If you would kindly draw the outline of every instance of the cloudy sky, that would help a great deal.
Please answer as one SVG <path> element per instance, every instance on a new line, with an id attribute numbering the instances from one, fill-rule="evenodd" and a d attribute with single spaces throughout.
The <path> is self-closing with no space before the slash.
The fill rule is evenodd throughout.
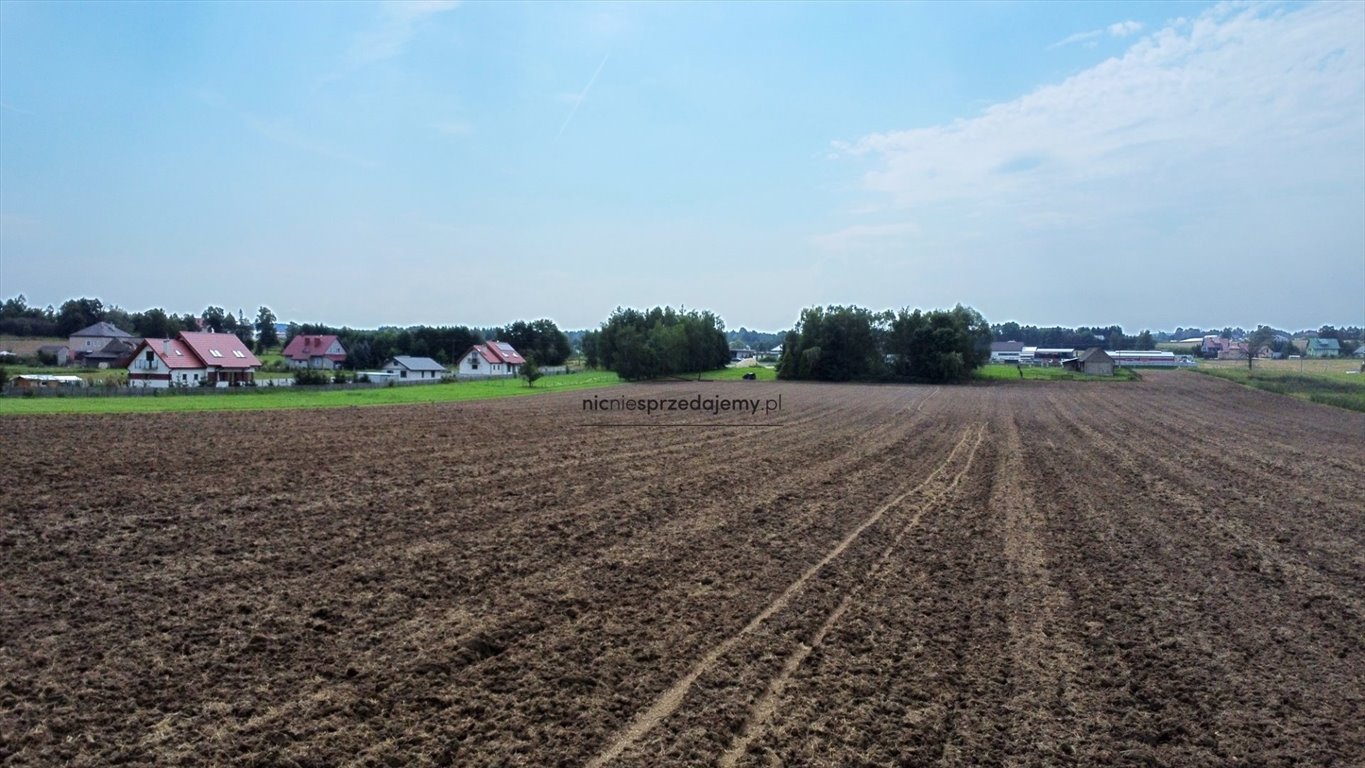
<path id="1" fill-rule="evenodd" d="M 597 325 L 616 305 L 709 307 L 734 327 L 786 329 L 805 305 L 849 302 L 874 308 L 971 304 L 993 321 L 1144 327 L 1365 324 L 1365 4 L 1042 3 L 902 4 L 246 4 L 24 3 L 0 2 L 0 299 L 22 293 L 39 306 L 86 294 L 134 310 L 271 307 L 281 319 L 365 326 L 415 323 L 489 325 L 548 315 L 566 329 Z"/>

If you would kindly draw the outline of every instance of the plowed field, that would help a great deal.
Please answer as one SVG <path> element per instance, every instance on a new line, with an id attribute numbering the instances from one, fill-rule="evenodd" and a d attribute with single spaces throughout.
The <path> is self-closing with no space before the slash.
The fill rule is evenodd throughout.
<path id="1" fill-rule="evenodd" d="M 1135 384 L 1049 383 L 943 388 L 730 383 L 639 385 L 602 395 L 783 397 L 783 410 L 765 415 L 583 413 L 577 394 L 464 404 L 292 412 L 5 418 L 0 427 L 0 763 L 7 765 L 749 766 L 964 765 L 1365 765 L 1365 415 L 1309 404 L 1183 372 L 1154 372 Z"/>

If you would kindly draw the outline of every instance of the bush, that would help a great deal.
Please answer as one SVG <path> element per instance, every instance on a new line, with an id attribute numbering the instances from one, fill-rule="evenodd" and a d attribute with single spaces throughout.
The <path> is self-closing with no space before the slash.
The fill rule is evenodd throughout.
<path id="1" fill-rule="evenodd" d="M 329 384 L 329 377 L 324 373 L 320 371 L 311 369 L 300 369 L 295 372 L 294 381 L 296 386 L 319 386 Z"/>
<path id="2" fill-rule="evenodd" d="M 332 382 L 335 384 L 343 384 L 347 383 L 347 379 L 343 370 L 336 370 L 332 377 Z"/>
<path id="3" fill-rule="evenodd" d="M 536 380 L 542 378 L 543 374 L 535 362 L 534 358 L 527 358 L 525 363 L 523 364 L 521 376 L 527 380 L 528 387 L 533 387 Z"/>

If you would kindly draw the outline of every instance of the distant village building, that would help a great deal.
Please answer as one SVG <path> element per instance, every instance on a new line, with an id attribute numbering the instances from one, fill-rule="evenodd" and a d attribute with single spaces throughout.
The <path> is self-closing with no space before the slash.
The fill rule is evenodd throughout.
<path id="1" fill-rule="evenodd" d="M 236 335 L 227 333 L 182 332 L 174 339 L 142 339 L 126 364 L 129 376 L 129 385 L 133 387 L 160 388 L 194 386 L 231 387 L 253 385 L 255 372 L 262 364 Z"/>
<path id="2" fill-rule="evenodd" d="M 112 340 L 131 340 L 136 341 L 132 335 L 107 322 L 99 322 L 75 332 L 68 338 L 68 345 L 72 358 L 79 361 L 86 355 L 104 349 Z"/>
<path id="3" fill-rule="evenodd" d="M 507 342 L 493 341 L 485 344 L 473 345 L 457 362 L 455 370 L 458 378 L 475 378 L 514 377 L 519 375 L 520 369 L 527 361 Z"/>
<path id="4" fill-rule="evenodd" d="M 324 369 L 335 370 L 341 368 L 347 357 L 346 351 L 336 335 L 301 334 L 294 337 L 284 349 L 282 354 L 291 369 Z"/>
<path id="5" fill-rule="evenodd" d="M 730 350 L 730 362 L 736 362 L 756 358 L 758 354 L 758 351 L 748 348 L 736 348 Z"/>
<path id="6" fill-rule="evenodd" d="M 1341 352 L 1339 341 L 1334 338 L 1315 337 L 1317 338 L 1308 338 L 1305 350 L 1306 357 L 1313 358 L 1336 358 L 1340 356 Z"/>
<path id="7" fill-rule="evenodd" d="M 1102 348 L 1094 347 L 1087 350 L 1076 357 L 1063 362 L 1068 369 L 1089 375 L 1104 376 L 1114 376 L 1114 360 Z"/>
<path id="8" fill-rule="evenodd" d="M 1206 335 L 1201 342 L 1200 353 L 1205 359 L 1246 359 L 1249 353 L 1247 341 L 1235 341 L 1229 338 L 1215 335 Z"/>
<path id="9" fill-rule="evenodd" d="M 20 389 L 53 388 L 79 387 L 84 386 L 84 382 L 80 377 L 72 375 L 30 374 L 21 374 L 13 377 L 13 386 Z"/>
<path id="10" fill-rule="evenodd" d="M 1018 364 L 1025 346 L 1023 342 L 1013 341 L 1005 341 L 1003 342 L 992 342 L 990 349 L 990 361 L 994 363 Z"/>
<path id="11" fill-rule="evenodd" d="M 38 346 L 36 353 L 40 361 L 51 361 L 58 366 L 66 366 L 70 361 L 70 348 L 64 345 L 52 344 Z"/>
<path id="12" fill-rule="evenodd" d="M 418 382 L 429 383 L 439 382 L 448 372 L 440 363 L 429 357 L 396 356 L 392 358 L 382 366 L 383 373 L 390 375 L 394 380 L 404 383 Z"/>
<path id="13" fill-rule="evenodd" d="M 1072 348 L 1049 348 L 1026 346 L 1021 349 L 1019 362 L 1026 365 L 1054 366 L 1061 365 L 1064 360 L 1076 357 L 1076 350 Z"/>
<path id="14" fill-rule="evenodd" d="M 133 338 L 113 339 L 100 350 L 85 354 L 81 361 L 84 367 L 102 369 L 125 366 L 138 344 L 138 340 Z"/>

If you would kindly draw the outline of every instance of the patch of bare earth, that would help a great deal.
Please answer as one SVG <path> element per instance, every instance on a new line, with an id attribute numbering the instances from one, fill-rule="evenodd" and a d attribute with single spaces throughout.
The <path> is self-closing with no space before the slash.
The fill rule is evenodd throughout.
<path id="1" fill-rule="evenodd" d="M 622 390 L 638 396 L 783 396 L 784 411 L 762 418 L 673 413 L 626 420 L 625 414 L 585 414 L 576 394 L 468 404 L 253 414 L 184 414 L 6 419 L 0 477 L 0 763 L 8 765 L 1052 765 L 1351 765 L 1365 760 L 1365 506 L 1365 417 L 1183 373 L 1155 374 L 1138 383 L 940 388 L 733 383 L 644 385 Z"/>

